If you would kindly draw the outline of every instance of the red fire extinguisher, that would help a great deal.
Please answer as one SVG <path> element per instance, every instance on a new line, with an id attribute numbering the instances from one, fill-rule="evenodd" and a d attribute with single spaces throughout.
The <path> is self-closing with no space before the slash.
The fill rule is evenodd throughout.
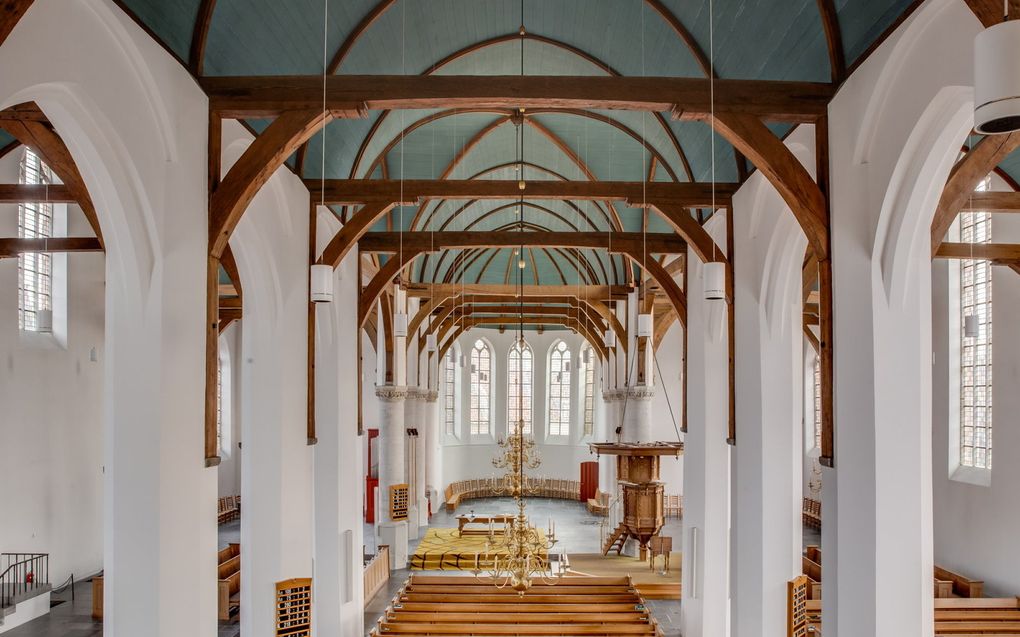
<path id="1" fill-rule="evenodd" d="M 25 576 L 25 583 L 28 584 L 32 584 L 34 580 L 34 573 L 32 572 L 27 572 Z"/>

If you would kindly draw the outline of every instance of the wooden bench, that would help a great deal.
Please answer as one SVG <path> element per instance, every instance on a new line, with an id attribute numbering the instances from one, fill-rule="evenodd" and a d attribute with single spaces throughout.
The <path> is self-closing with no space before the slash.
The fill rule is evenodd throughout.
<path id="1" fill-rule="evenodd" d="M 218 523 L 223 524 L 240 518 L 240 496 L 227 496 L 218 499 Z"/>
<path id="2" fill-rule="evenodd" d="M 953 594 L 959 597 L 968 598 L 981 598 L 983 595 L 983 581 L 970 579 L 954 572 L 936 565 L 934 569 L 934 574 L 936 579 L 944 582 L 951 582 Z"/>
<path id="3" fill-rule="evenodd" d="M 502 492 L 491 478 L 484 479 L 464 480 L 450 483 L 444 491 L 445 504 L 448 512 L 455 512 L 460 503 L 465 500 L 471 499 L 502 496 L 507 494 Z M 557 479 L 543 479 L 532 481 L 530 491 L 536 496 L 562 499 L 579 500 L 580 494 L 580 482 L 575 480 Z"/>
<path id="4" fill-rule="evenodd" d="M 532 588 L 522 596 L 508 588 L 498 589 L 491 580 L 470 577 L 413 575 L 406 582 L 371 632 L 374 636 L 387 635 L 453 636 L 526 635 L 645 635 L 652 637 L 662 634 L 629 577 L 589 577 L 567 576 L 554 585 L 533 580 Z"/>
<path id="5" fill-rule="evenodd" d="M 805 497 L 802 504 L 802 521 L 805 526 L 819 530 L 821 529 L 821 503 L 820 501 Z"/>
<path id="6" fill-rule="evenodd" d="M 219 551 L 218 556 L 218 619 L 222 621 L 229 621 L 236 616 L 239 609 L 240 577 L 240 545 L 235 543 Z"/>
<path id="7" fill-rule="evenodd" d="M 981 597 L 983 590 L 983 582 L 970 579 L 935 565 L 933 576 L 933 598 L 940 599 L 959 597 Z M 810 579 L 809 600 L 821 600 L 821 552 L 819 546 L 809 545 L 805 549 L 802 559 L 802 573 Z"/>
<path id="8" fill-rule="evenodd" d="M 587 510 L 592 514 L 604 516 L 608 514 L 610 502 L 610 495 L 597 490 L 594 498 L 587 499 Z"/>
<path id="9" fill-rule="evenodd" d="M 664 512 L 666 517 L 682 518 L 682 495 L 664 495 Z"/>

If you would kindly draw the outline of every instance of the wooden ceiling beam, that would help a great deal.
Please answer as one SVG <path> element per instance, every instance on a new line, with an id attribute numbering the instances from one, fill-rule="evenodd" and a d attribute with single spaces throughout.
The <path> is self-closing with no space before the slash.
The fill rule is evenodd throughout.
<path id="1" fill-rule="evenodd" d="M 817 0 L 818 8 L 826 39 L 830 64 L 832 82 L 837 85 L 841 84 L 846 76 L 846 65 L 843 47 L 841 30 L 839 25 L 838 14 L 834 0 Z"/>
<path id="2" fill-rule="evenodd" d="M 1004 3 L 1000 0 L 964 0 L 970 9 L 986 28 L 1004 21 Z M 1010 13 L 1014 18 L 1020 15 L 1020 2 L 1017 0 L 1009 0 L 1010 7 Z"/>
<path id="3" fill-rule="evenodd" d="M 987 260 L 1005 265 L 1020 261 L 1020 244 L 969 243 L 943 242 L 936 250 L 934 258 Z"/>
<path id="4" fill-rule="evenodd" d="M 981 139 L 954 165 L 944 187 L 931 224 L 931 255 L 937 256 L 938 249 L 957 216 L 969 199 L 976 194 L 975 189 L 1001 161 L 1020 145 L 1020 131 L 1005 135 L 990 135 Z"/>
<path id="5" fill-rule="evenodd" d="M 360 179 L 306 180 L 312 200 L 329 204 L 355 204 L 386 201 L 396 204 L 413 205 L 428 199 L 516 200 L 523 196 L 528 199 L 569 200 L 604 200 L 621 201 L 635 207 L 650 206 L 657 203 L 686 207 L 710 207 L 713 202 L 712 183 L 682 182 L 556 181 L 551 180 L 525 181 L 523 190 L 518 180 L 463 180 L 441 179 L 434 180 L 414 179 L 402 180 Z M 728 207 L 739 183 L 716 183 L 714 203 L 720 208 Z"/>
<path id="6" fill-rule="evenodd" d="M 55 237 L 53 238 L 0 238 L 0 258 L 16 257 L 24 253 L 56 253 L 79 252 L 103 252 L 103 246 L 96 237 Z"/>
<path id="7" fill-rule="evenodd" d="M 754 80 L 715 80 L 713 88 L 708 79 L 667 77 L 544 76 L 487 76 L 333 75 L 325 78 L 325 109 L 355 112 L 378 110 L 471 107 L 619 109 L 674 113 L 679 118 L 699 118 L 713 111 L 748 114 L 776 121 L 811 122 L 824 115 L 835 90 L 832 85 L 824 83 Z M 323 76 L 226 76 L 201 78 L 200 83 L 210 98 L 210 109 L 223 118 L 272 118 L 287 110 L 323 109 Z"/>
<path id="8" fill-rule="evenodd" d="M 13 30 L 24 14 L 32 5 L 35 0 L 3 0 L 0 4 L 0 44 L 1 46 Z"/>
<path id="9" fill-rule="evenodd" d="M 0 203 L 77 203 L 76 197 L 66 185 L 60 184 L 0 184 Z"/>
<path id="10" fill-rule="evenodd" d="M 674 233 L 651 233 L 645 234 L 633 232 L 611 234 L 604 232 L 517 232 L 457 231 L 435 232 L 419 231 L 415 232 L 371 232 L 363 234 L 357 243 L 361 252 L 397 253 L 401 251 L 430 252 L 461 248 L 512 248 L 522 246 L 529 247 L 601 249 L 608 249 L 615 253 L 646 251 L 653 254 L 684 254 L 688 243 Z"/>
<path id="11" fill-rule="evenodd" d="M 203 75 L 205 51 L 213 14 L 216 4 L 216 0 L 201 0 L 196 17 L 190 48 L 188 65 L 193 75 L 197 77 Z"/>
<path id="12" fill-rule="evenodd" d="M 527 297 L 536 296 L 551 296 L 580 295 L 593 300 L 625 300 L 632 288 L 625 285 L 597 285 L 587 286 L 567 285 L 524 285 L 523 289 L 515 284 L 487 284 L 453 283 L 449 284 L 407 283 L 405 288 L 409 297 L 453 296 L 461 294 L 468 296 L 514 295 L 522 294 Z"/>
<path id="13" fill-rule="evenodd" d="M 995 213 L 1020 213 L 1020 192 L 1010 191 L 983 191 L 974 193 L 965 199 L 960 212 L 973 212 L 977 211 Z"/>

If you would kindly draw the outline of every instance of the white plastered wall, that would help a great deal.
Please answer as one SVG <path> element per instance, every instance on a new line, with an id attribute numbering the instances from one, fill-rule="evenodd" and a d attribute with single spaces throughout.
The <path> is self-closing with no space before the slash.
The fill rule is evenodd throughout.
<path id="1" fill-rule="evenodd" d="M 96 253 L 63 255 L 63 269 L 54 256 L 54 280 L 61 268 L 67 280 L 62 291 L 54 290 L 54 305 L 66 303 L 66 330 L 61 340 L 54 334 L 19 333 L 18 325 L 18 259 L 0 259 L 0 403 L 4 412 L 0 420 L 0 466 L 13 481 L 0 500 L 0 550 L 49 553 L 50 581 L 57 585 L 72 574 L 79 578 L 102 570 L 103 520 L 103 376 L 105 256 Z M 66 208 L 66 236 L 90 236 L 92 231 L 77 205 L 54 204 L 56 217 L 64 214 L 59 208 Z M 24 146 L 0 159 L 0 183 L 17 183 Z M 0 236 L 17 237 L 18 205 L 0 203 Z"/>
<path id="2" fill-rule="evenodd" d="M 206 138 L 207 99 L 185 70 L 109 0 L 37 0 L 0 49 L 0 108 L 31 100 L 37 102 L 68 146 L 95 204 L 106 244 L 105 342 L 103 387 L 105 635 L 215 635 L 216 472 L 203 467 L 204 289 L 207 235 Z M 46 55 L 38 55 L 40 43 L 45 42 Z"/>

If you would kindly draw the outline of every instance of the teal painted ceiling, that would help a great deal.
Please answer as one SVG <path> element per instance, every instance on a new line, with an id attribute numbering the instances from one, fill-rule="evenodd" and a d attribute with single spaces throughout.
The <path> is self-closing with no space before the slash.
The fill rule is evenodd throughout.
<path id="1" fill-rule="evenodd" d="M 831 64 L 818 0 L 715 0 L 713 16 L 707 0 L 523 0 L 525 39 L 518 37 L 522 6 L 517 0 L 215 0 L 201 69 L 204 75 L 320 74 L 341 48 L 347 51 L 335 72 L 341 74 L 518 74 L 530 75 L 605 75 L 706 77 L 702 63 L 711 49 L 716 74 L 722 78 L 830 82 Z M 738 181 L 749 166 L 703 122 L 672 121 L 668 115 L 619 111 L 527 112 L 523 129 L 526 179 L 701 181 Z M 287 164 L 304 178 L 401 178 L 516 179 L 517 134 L 508 110 L 485 110 L 372 112 L 364 119 L 334 121 L 308 143 L 302 164 L 293 156 Z M 534 201 L 525 203 L 523 217 L 525 230 L 610 230 L 665 232 L 671 230 L 658 216 L 620 204 Z M 462 230 L 504 231 L 518 226 L 520 207 L 514 201 L 438 202 L 396 209 L 374 229 Z M 916 4 L 916 0 L 834 0 L 845 63 L 851 67 Z M 618 256 L 610 260 L 604 253 L 527 250 L 530 282 L 559 283 L 622 281 L 634 273 Z M 154 35 L 187 66 L 202 0 L 116 0 Z M 473 251 L 461 256 L 456 250 L 415 262 L 413 279 L 500 283 L 514 276 L 512 250 Z M 358 24 L 376 11 L 378 17 L 359 35 Z M 250 120 L 247 124 L 259 134 L 270 122 Z M 787 125 L 769 126 L 778 137 L 790 131 Z"/>

